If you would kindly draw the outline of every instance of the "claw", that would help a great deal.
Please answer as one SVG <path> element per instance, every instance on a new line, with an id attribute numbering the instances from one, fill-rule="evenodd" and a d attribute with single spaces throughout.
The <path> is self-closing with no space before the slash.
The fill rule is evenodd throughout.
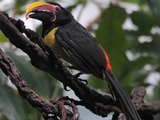
<path id="1" fill-rule="evenodd" d="M 84 82 L 85 85 L 89 84 L 88 83 L 88 81 L 84 79 L 80 79 L 80 81 Z"/>
<path id="2" fill-rule="evenodd" d="M 79 78 L 80 81 L 85 82 L 83 83 L 87 85 L 88 83 L 88 81 L 84 79 L 80 79 L 79 77 L 81 77 L 79 76 L 85 73 L 82 72 L 80 72 L 74 75 L 74 76 L 76 79 Z"/>
<path id="3" fill-rule="evenodd" d="M 74 70 L 78 70 L 73 66 L 67 66 L 69 69 Z"/>
<path id="4" fill-rule="evenodd" d="M 82 76 L 83 72 L 80 72 L 74 75 L 75 79 L 76 78 L 80 77 L 81 74 Z"/>

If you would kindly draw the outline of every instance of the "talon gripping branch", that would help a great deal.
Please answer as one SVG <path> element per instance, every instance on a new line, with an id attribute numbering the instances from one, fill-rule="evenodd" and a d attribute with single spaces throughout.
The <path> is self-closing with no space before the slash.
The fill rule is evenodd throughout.
<path id="1" fill-rule="evenodd" d="M 98 78 L 103 79 L 107 81 L 114 95 L 123 109 L 123 112 L 128 120 L 140 120 L 140 118 L 137 112 L 133 106 L 131 102 L 131 101 L 123 90 L 119 83 L 117 79 L 111 71 L 112 70 L 107 53 L 104 50 L 101 46 L 91 34 L 81 25 L 74 19 L 71 13 L 67 11 L 67 10 L 57 3 L 53 2 L 34 2 L 27 8 L 26 13 L 26 18 L 33 18 L 42 21 L 42 28 L 43 26 L 42 35 L 43 39 L 44 37 L 44 42 L 52 47 L 55 53 L 65 60 L 72 64 L 74 67 L 81 71 L 85 73 L 92 74 Z"/>

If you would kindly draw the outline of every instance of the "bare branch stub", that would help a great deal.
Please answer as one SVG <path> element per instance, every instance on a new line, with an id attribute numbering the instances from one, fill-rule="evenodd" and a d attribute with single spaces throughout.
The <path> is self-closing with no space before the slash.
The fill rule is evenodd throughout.
<path id="1" fill-rule="evenodd" d="M 132 102 L 137 110 L 139 109 L 141 104 L 144 103 L 144 98 L 146 94 L 146 91 L 144 87 L 138 87 L 137 89 L 136 87 L 131 95 L 131 98 Z"/>

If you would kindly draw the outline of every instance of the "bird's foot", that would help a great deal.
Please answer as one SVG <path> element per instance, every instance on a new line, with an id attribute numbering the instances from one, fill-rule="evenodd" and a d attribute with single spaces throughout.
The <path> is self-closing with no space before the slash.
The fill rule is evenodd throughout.
<path id="1" fill-rule="evenodd" d="M 84 79 L 78 79 L 81 81 L 86 85 L 88 84 L 88 81 Z"/>
<path id="2" fill-rule="evenodd" d="M 73 66 L 68 65 L 67 68 L 69 68 L 71 70 L 77 70 L 77 68 Z"/>
<path id="3" fill-rule="evenodd" d="M 87 86 L 88 82 L 88 81 L 84 79 L 80 79 L 79 77 L 81 77 L 79 76 L 85 73 L 82 72 L 80 72 L 76 74 L 73 76 L 77 79 L 78 77 L 80 81 L 84 82 Z"/>
<path id="4" fill-rule="evenodd" d="M 83 73 L 84 72 L 80 72 L 74 75 L 75 79 L 76 78 L 80 77 Z"/>

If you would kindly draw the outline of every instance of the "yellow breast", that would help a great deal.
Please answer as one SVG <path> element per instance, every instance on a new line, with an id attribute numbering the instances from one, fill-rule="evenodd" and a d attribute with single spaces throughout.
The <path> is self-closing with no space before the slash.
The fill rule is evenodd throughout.
<path id="1" fill-rule="evenodd" d="M 44 38 L 44 42 L 48 45 L 53 47 L 55 42 L 55 33 L 58 28 L 55 28 L 51 30 Z"/>
<path id="2" fill-rule="evenodd" d="M 52 47 L 55 54 L 56 54 L 63 59 L 68 62 L 72 64 L 74 64 L 70 57 L 68 56 L 61 45 L 56 41 L 55 37 L 55 33 L 58 28 L 55 28 L 51 30 L 44 38 L 44 40 L 45 44 L 46 44 Z"/>
<path id="3" fill-rule="evenodd" d="M 52 47 L 55 54 L 56 54 L 63 59 L 71 63 L 72 63 L 72 61 L 68 56 L 63 49 L 63 48 L 55 39 L 55 33 L 58 28 L 55 28 L 51 30 L 44 38 L 44 43 Z"/>

